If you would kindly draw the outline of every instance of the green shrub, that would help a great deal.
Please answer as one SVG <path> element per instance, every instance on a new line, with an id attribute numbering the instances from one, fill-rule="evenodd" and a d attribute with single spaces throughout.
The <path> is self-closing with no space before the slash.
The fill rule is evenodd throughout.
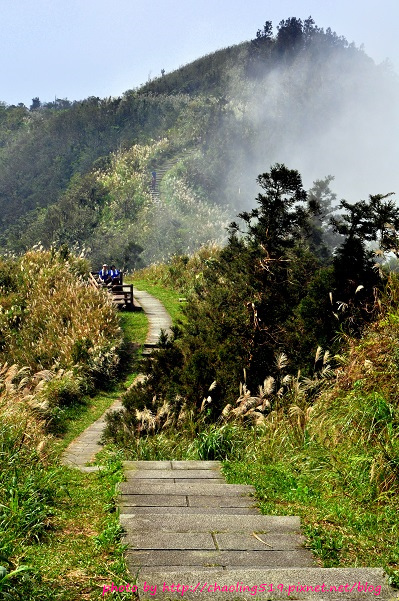
<path id="1" fill-rule="evenodd" d="M 23 396 L 23 389 L 18 384 L 18 373 L 15 369 L 4 367 L 0 371 L 0 461 L 1 465 L 0 476 L 0 563 L 7 569 L 7 574 L 0 578 L 0 591 L 6 599 L 18 590 L 18 583 L 22 574 L 27 568 L 17 564 L 22 560 L 15 557 L 16 550 L 42 540 L 51 525 L 52 509 L 57 493 L 56 478 L 59 468 L 48 467 L 48 440 L 40 423 L 32 417 L 32 412 Z M 19 384 L 29 386 L 26 376 Z M 32 400 L 32 395 L 28 395 L 28 399 Z"/>
<path id="2" fill-rule="evenodd" d="M 72 406 L 80 402 L 82 397 L 82 393 L 80 379 L 70 372 L 59 379 L 55 378 L 47 382 L 42 392 L 44 398 L 50 408 L 58 407 L 63 408 Z"/>
<path id="3" fill-rule="evenodd" d="M 227 424 L 219 427 L 212 425 L 200 432 L 194 440 L 192 446 L 193 450 L 197 452 L 199 460 L 218 460 L 239 459 L 243 448 L 243 431 L 239 426 Z"/>

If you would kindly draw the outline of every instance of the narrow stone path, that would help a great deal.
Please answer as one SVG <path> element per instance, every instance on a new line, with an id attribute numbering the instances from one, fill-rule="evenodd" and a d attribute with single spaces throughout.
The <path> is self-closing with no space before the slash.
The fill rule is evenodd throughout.
<path id="1" fill-rule="evenodd" d="M 134 297 L 143 309 L 147 316 L 149 321 L 149 330 L 145 344 L 143 349 L 149 349 L 156 348 L 162 329 L 169 334 L 172 323 L 171 317 L 167 312 L 161 302 L 146 292 L 134 289 Z"/>
<path id="2" fill-rule="evenodd" d="M 252 486 L 226 484 L 218 462 L 192 461 L 138 461 L 125 463 L 127 481 L 120 484 L 120 521 L 126 532 L 127 562 L 134 583 L 137 577 L 139 599 L 173 600 L 178 598 L 193 599 L 203 597 L 216 600 L 257 599 L 261 601 L 276 599 L 294 599 L 323 601 L 380 599 L 392 601 L 399 598 L 396 592 L 391 589 L 382 568 L 318 568 L 311 554 L 304 546 L 298 516 L 262 516 L 255 506 Z M 103 415 L 69 445 L 62 456 L 62 463 L 89 472 L 100 468 L 86 466 L 101 448 L 99 441 L 105 423 Z M 149 330 L 144 351 L 148 353 L 156 346 L 162 329 L 169 331 L 171 320 L 161 303 L 147 293 L 134 290 L 134 295 L 149 318 Z M 118 400 L 110 409 L 117 409 L 122 406 Z"/>
<path id="3" fill-rule="evenodd" d="M 127 481 L 120 484 L 120 520 L 126 534 L 124 542 L 127 546 L 127 563 L 133 578 L 137 578 L 138 594 L 141 599 L 196 599 L 208 592 L 209 599 L 249 599 L 256 594 L 256 599 L 301 599 L 305 600 L 370 599 L 373 592 L 359 590 L 367 582 L 367 587 L 382 587 L 378 595 L 379 599 L 394 599 L 393 594 L 380 568 L 341 569 L 318 568 L 309 550 L 305 549 L 298 516 L 261 515 L 255 506 L 252 486 L 226 484 L 220 469 L 220 463 L 209 461 L 137 461 L 124 463 Z"/>
<path id="4" fill-rule="evenodd" d="M 123 407 L 119 399 L 102 416 L 93 423 L 73 441 L 70 444 L 64 452 L 61 458 L 61 463 L 68 466 L 77 468 L 85 472 L 97 471 L 99 466 L 87 466 L 87 464 L 93 461 L 96 455 L 102 448 L 99 442 L 103 430 L 105 426 L 105 415 L 108 411 L 121 409 Z M 134 289 L 134 300 L 137 301 L 147 315 L 149 322 L 149 329 L 144 347 L 143 354 L 148 354 L 156 347 L 162 329 L 170 333 L 171 319 L 161 302 L 144 291 L 139 291 Z"/>

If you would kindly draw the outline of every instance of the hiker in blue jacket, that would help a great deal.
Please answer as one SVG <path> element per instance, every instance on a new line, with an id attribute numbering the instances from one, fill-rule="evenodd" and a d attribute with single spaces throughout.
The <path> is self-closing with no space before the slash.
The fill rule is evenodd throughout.
<path id="1" fill-rule="evenodd" d="M 101 281 L 105 284 L 107 284 L 111 282 L 112 281 L 112 277 L 108 268 L 107 264 L 103 264 L 102 269 L 99 271 L 98 276 L 100 280 Z"/>
<path id="2" fill-rule="evenodd" d="M 116 265 L 111 265 L 111 267 L 109 273 L 110 276 L 112 281 L 112 284 L 120 284 L 121 282 L 121 272 L 114 266 Z"/>

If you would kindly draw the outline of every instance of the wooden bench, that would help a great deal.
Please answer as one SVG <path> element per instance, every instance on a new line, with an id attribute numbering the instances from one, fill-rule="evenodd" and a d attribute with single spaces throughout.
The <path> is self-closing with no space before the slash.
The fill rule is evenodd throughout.
<path id="1" fill-rule="evenodd" d="M 133 284 L 115 284 L 109 289 L 113 297 L 113 301 L 121 308 L 124 308 L 128 310 L 134 310 L 133 293 Z"/>
<path id="2" fill-rule="evenodd" d="M 120 283 L 116 284 L 106 284 L 101 281 L 98 276 L 98 272 L 91 272 L 89 275 L 89 284 L 93 286 L 106 288 L 108 292 L 112 295 L 112 300 L 119 308 L 129 310 L 134 310 L 133 291 L 133 284 L 123 284 L 123 273 L 120 274 Z"/>

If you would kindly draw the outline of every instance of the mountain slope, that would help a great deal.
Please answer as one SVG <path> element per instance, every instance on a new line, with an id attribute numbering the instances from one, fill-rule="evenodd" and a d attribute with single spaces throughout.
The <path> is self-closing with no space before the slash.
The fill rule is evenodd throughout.
<path id="1" fill-rule="evenodd" d="M 365 53 L 331 31 L 318 28 L 311 19 L 304 21 L 292 18 L 281 22 L 275 36 L 267 23 L 254 40 L 211 54 L 115 99 L 90 98 L 82 102 L 57 101 L 28 110 L 24 107 L 0 107 L 0 246 L 19 251 L 37 242 L 91 247 L 90 256 L 97 263 L 106 257 L 132 269 L 140 256 L 147 262 L 186 252 L 223 232 L 224 225 L 240 210 L 251 207 L 257 190 L 255 178 L 277 160 L 301 171 L 306 185 L 329 174 L 335 176 L 339 192 L 354 200 L 371 193 L 394 191 L 398 182 L 394 157 L 397 137 L 397 79 L 385 66 L 377 66 Z M 161 206 L 151 196 L 151 172 L 160 170 L 168 159 L 174 162 L 161 187 Z M 115 185 L 119 168 L 124 164 L 124 183 Z M 190 236 L 196 233 L 201 222 L 201 235 Z"/>

